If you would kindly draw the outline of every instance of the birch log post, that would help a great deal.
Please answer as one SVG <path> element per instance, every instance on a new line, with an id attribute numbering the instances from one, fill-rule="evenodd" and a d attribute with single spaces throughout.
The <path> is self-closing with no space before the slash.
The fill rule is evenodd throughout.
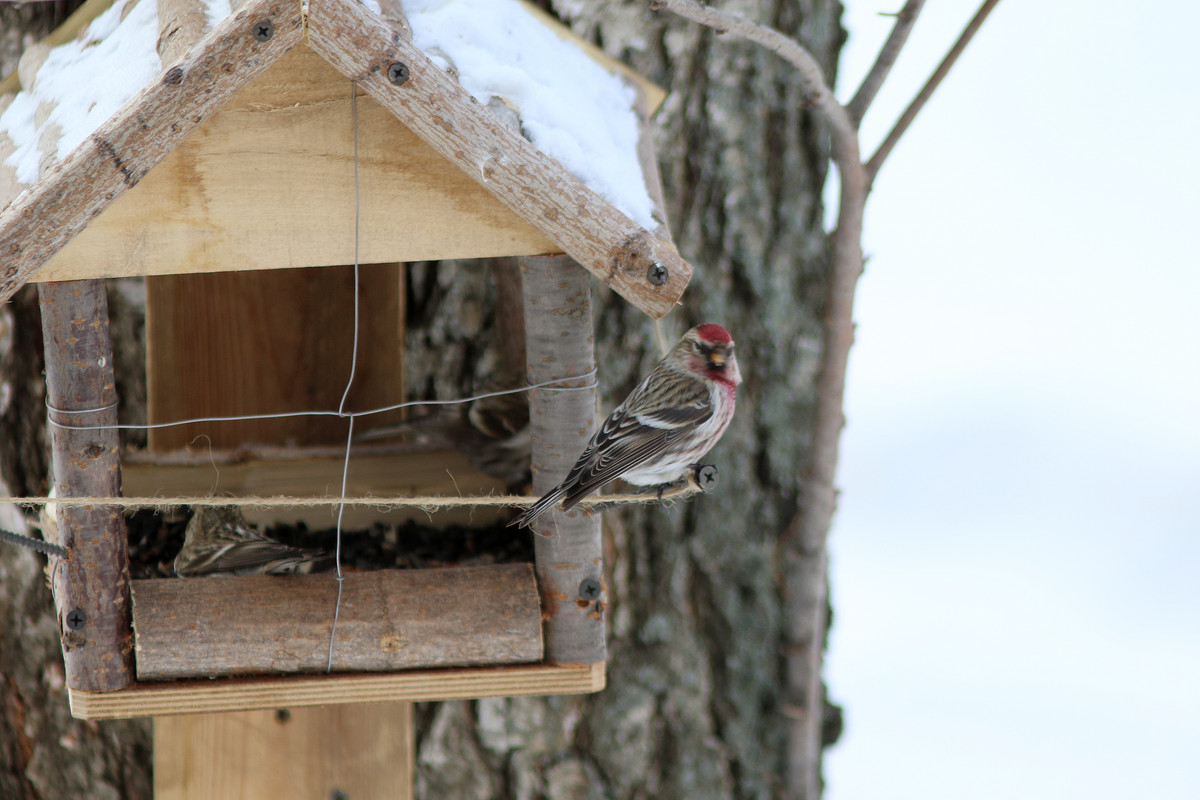
<path id="1" fill-rule="evenodd" d="M 114 427 L 91 429 L 117 424 L 117 406 L 105 287 L 102 279 L 41 284 L 39 290 L 45 348 L 47 401 L 50 411 L 49 435 L 52 453 L 52 485 L 57 496 L 117 496 L 121 491 L 118 433 Z M 52 568 L 52 584 L 63 648 L 67 685 L 73 689 L 112 691 L 132 685 L 134 678 L 126 527 L 120 509 L 112 506 L 59 506 L 56 521 L 61 544 L 69 549 L 69 557 Z"/>
<path id="2" fill-rule="evenodd" d="M 541 516 L 533 525 L 536 567 L 541 595 L 547 662 L 562 664 L 589 664 L 606 660 L 603 615 L 605 604 L 599 517 L 578 507 L 566 513 L 556 509 Z M 588 386 L 595 366 L 594 342 L 588 273 L 568 256 L 522 258 L 520 262 L 525 303 L 527 377 L 530 384 L 560 379 L 564 388 Z M 596 424 L 596 388 L 581 388 L 573 391 L 537 390 L 530 392 L 533 484 L 534 494 L 543 494 L 561 482 L 586 445 Z"/>

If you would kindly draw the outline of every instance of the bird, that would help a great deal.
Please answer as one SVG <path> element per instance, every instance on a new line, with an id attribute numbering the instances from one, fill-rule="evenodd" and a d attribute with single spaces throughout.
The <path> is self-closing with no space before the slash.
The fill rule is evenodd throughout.
<path id="1" fill-rule="evenodd" d="M 740 375 L 731 334 L 721 325 L 708 323 L 692 327 L 601 425 L 562 482 L 508 524 L 526 528 L 561 499 L 567 511 L 589 495 L 619 477 L 636 486 L 662 486 L 676 481 L 717 443 L 733 418 Z"/>
<path id="2" fill-rule="evenodd" d="M 236 506 L 224 507 L 198 507 L 187 525 L 184 544 L 174 561 L 175 573 L 181 577 L 196 577 L 204 575 L 260 575 L 307 574 L 327 555 L 322 550 L 289 546 L 266 536 L 249 525 Z"/>

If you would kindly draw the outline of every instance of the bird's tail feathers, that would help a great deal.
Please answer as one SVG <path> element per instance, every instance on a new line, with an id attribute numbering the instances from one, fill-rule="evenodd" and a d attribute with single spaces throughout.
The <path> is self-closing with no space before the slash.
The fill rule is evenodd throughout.
<path id="1" fill-rule="evenodd" d="M 526 510 L 509 522 L 508 526 L 530 527 L 537 518 L 550 509 L 568 493 L 564 487 L 560 486 L 547 494 Z"/>

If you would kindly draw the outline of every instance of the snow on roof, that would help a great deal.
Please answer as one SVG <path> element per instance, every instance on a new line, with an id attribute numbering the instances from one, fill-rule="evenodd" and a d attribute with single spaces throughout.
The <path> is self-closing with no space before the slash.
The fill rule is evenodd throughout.
<path id="1" fill-rule="evenodd" d="M 637 152 L 639 130 L 634 90 L 546 27 L 515 0 L 405 0 L 404 5 L 416 44 L 442 67 L 454 69 L 462 86 L 482 104 L 497 95 L 518 107 L 524 132 L 538 149 L 559 161 L 564 167 L 619 210 L 649 231 L 657 227 Z M 0 136 L 7 134 L 16 149 L 3 163 L 15 168 L 19 182 L 30 186 L 37 180 L 40 156 L 38 141 L 50 125 L 61 128 L 56 157 L 63 158 L 162 71 L 156 49 L 158 22 L 154 0 L 118 0 L 73 41 L 53 49 L 30 87 L 25 87 L 0 116 Z M 229 0 L 207 0 L 208 21 L 213 25 L 231 14 Z M 43 103 L 53 108 L 43 121 L 36 114 Z M 376 14 L 380 11 L 376 0 L 363 0 Z"/>
<path id="2" fill-rule="evenodd" d="M 637 152 L 639 128 L 633 89 L 599 65 L 578 48 L 557 36 L 515 0 L 405 0 L 404 7 L 416 44 L 444 68 L 453 66 L 461 85 L 483 104 L 496 95 L 513 103 L 519 111 L 524 132 L 538 149 L 556 159 L 571 173 L 644 228 L 652 231 L 656 227 Z M 366 0 L 368 6 L 379 12 L 373 0 Z"/>
<path id="3" fill-rule="evenodd" d="M 4 162 L 14 168 L 21 183 L 31 185 L 37 181 L 40 160 L 39 141 L 43 132 L 55 125 L 61 130 L 56 153 L 58 159 L 65 157 L 126 102 L 158 75 L 160 68 L 156 47 L 158 28 L 156 4 L 151 0 L 118 0 L 110 8 L 94 20 L 80 37 L 53 49 L 37 72 L 33 85 L 18 93 L 0 118 L 0 133 L 7 133 L 17 150 Z M 49 104 L 51 110 L 43 121 L 36 118 L 41 104 Z"/>

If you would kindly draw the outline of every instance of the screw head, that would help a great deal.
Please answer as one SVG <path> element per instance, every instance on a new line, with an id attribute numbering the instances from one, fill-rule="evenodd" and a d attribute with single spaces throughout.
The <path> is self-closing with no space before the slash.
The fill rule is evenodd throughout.
<path id="1" fill-rule="evenodd" d="M 707 464 L 705 465 L 698 465 L 695 475 L 695 479 L 697 484 L 702 491 L 708 492 L 715 488 L 718 482 L 718 471 L 716 465 Z"/>
<path id="2" fill-rule="evenodd" d="M 76 608 L 69 611 L 65 618 L 67 625 L 70 630 L 77 631 L 83 629 L 86 623 L 86 615 L 82 610 Z"/>
<path id="3" fill-rule="evenodd" d="M 668 280 L 669 276 L 669 272 L 666 266 L 656 262 L 649 267 L 647 273 L 647 278 L 650 283 L 657 286 L 664 285 Z"/>
<path id="4" fill-rule="evenodd" d="M 594 578 L 586 578 L 580 583 L 579 590 L 579 597 L 584 600 L 590 602 L 599 600 L 602 594 L 602 587 L 599 581 Z"/>
<path id="5" fill-rule="evenodd" d="M 271 39 L 275 31 L 273 24 L 268 20 L 262 20 L 253 27 L 253 34 L 256 39 L 261 42 L 265 42 Z"/>
<path id="6" fill-rule="evenodd" d="M 408 67 L 403 63 L 399 62 L 395 62 L 389 65 L 387 73 L 389 81 L 395 85 L 402 85 L 408 81 L 410 73 Z"/>

